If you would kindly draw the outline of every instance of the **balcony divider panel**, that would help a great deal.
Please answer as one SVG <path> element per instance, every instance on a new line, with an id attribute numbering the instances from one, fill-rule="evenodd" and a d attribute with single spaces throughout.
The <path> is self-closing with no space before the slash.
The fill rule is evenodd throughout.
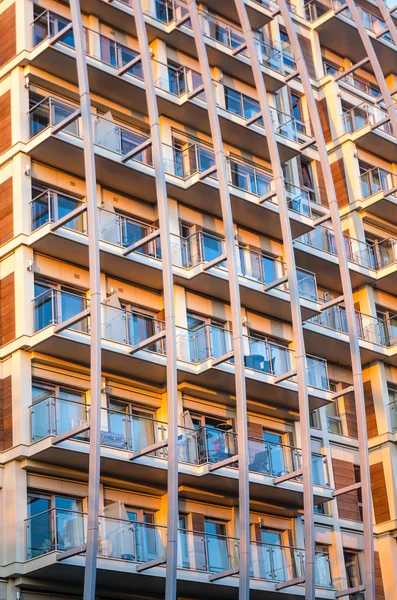
<path id="1" fill-rule="evenodd" d="M 292 236 L 288 210 L 288 205 L 281 162 L 274 132 L 264 79 L 261 70 L 254 42 L 253 35 L 245 5 L 244 0 L 235 0 L 236 6 L 248 49 L 263 120 L 269 147 L 269 151 L 279 208 L 281 228 L 287 268 L 288 281 L 291 303 L 292 322 L 295 345 L 295 355 L 298 386 L 298 396 L 301 432 L 304 502 L 305 556 L 305 594 L 307 599 L 314 600 L 315 596 L 315 555 L 314 532 L 313 481 L 311 462 L 310 431 L 307 368 L 298 285 L 297 275 Z"/>
<path id="2" fill-rule="evenodd" d="M 391 13 L 386 4 L 383 0 L 375 0 L 378 7 L 381 13 L 382 17 L 386 23 L 389 32 L 397 49 L 397 28 L 391 15 Z"/>
<path id="3" fill-rule="evenodd" d="M 142 7 L 141 0 L 132 0 L 143 72 L 152 142 L 160 232 L 160 239 L 162 251 L 162 269 L 167 357 L 166 367 L 167 387 L 168 445 L 167 494 L 167 534 L 166 557 L 166 581 L 165 600 L 175 600 L 177 593 L 177 545 L 178 523 L 178 402 L 176 329 L 172 260 L 171 239 L 169 227 L 169 219 L 166 180 L 165 175 L 158 107 L 154 82 L 146 27 Z"/>
<path id="4" fill-rule="evenodd" d="M 71 0 L 70 4 L 76 52 L 76 60 L 83 135 L 84 159 L 86 186 L 87 220 L 89 232 L 89 271 L 90 293 L 90 403 L 91 407 L 90 418 L 90 439 L 87 530 L 86 549 L 86 564 L 84 574 L 84 600 L 95 600 L 99 520 L 100 466 L 100 433 L 101 411 L 101 304 L 100 271 L 99 236 L 98 209 L 96 193 L 96 174 L 93 125 L 91 115 L 91 107 L 88 74 L 85 50 L 80 5 L 79 0 Z"/>
<path id="5" fill-rule="evenodd" d="M 305 94 L 314 135 L 319 154 L 326 190 L 338 259 L 346 313 L 353 377 L 355 404 L 357 419 L 362 490 L 364 537 L 364 561 L 366 600 L 375 600 L 374 559 L 374 549 L 372 519 L 372 506 L 370 482 L 368 443 L 365 408 L 365 402 L 363 384 L 358 332 L 349 267 L 336 193 L 323 132 L 318 111 L 305 62 L 295 29 L 285 0 L 277 0 L 290 41 Z"/>
<path id="6" fill-rule="evenodd" d="M 352 18 L 358 30 L 362 42 L 382 94 L 393 130 L 394 137 L 397 137 L 397 113 L 393 101 L 380 65 L 379 60 L 373 47 L 373 44 L 364 25 L 361 20 L 356 4 L 353 0 L 346 0 L 346 4 L 351 13 Z"/>
<path id="7" fill-rule="evenodd" d="M 239 596 L 240 600 L 249 600 L 250 564 L 250 532 L 249 481 L 249 460 L 246 391 L 244 353 L 244 344 L 239 283 L 238 278 L 238 263 L 237 248 L 234 237 L 234 229 L 227 173 L 227 166 L 213 86 L 208 57 L 197 7 L 196 0 L 187 0 L 188 7 L 207 101 L 209 122 L 213 144 L 219 184 L 219 189 L 226 250 L 228 265 L 230 301 L 231 305 L 233 346 L 234 350 L 237 430 L 238 439 L 239 499 Z"/>

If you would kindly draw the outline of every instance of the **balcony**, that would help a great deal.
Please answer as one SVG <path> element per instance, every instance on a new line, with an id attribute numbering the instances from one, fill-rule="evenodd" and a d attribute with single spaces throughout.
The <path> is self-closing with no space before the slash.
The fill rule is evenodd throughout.
<path id="1" fill-rule="evenodd" d="M 120 306 L 117 296 L 112 295 L 102 307 L 102 357 L 104 370 L 163 384 L 166 378 L 165 335 L 163 322 L 151 316 L 127 310 Z M 89 312 L 85 307 L 88 302 L 84 295 L 71 294 L 63 290 L 49 289 L 33 300 L 34 326 L 35 333 L 31 342 L 32 349 L 66 360 L 88 364 L 89 358 Z M 229 330 L 213 325 L 204 325 L 193 331 L 181 327 L 177 327 L 178 376 L 180 381 L 198 384 L 216 389 L 221 387 L 225 393 L 234 393 L 234 375 L 232 334 Z M 293 372 L 277 384 L 276 377 L 289 374 L 293 354 L 288 348 L 247 337 L 245 341 L 247 389 L 247 395 L 252 398 L 277 404 L 281 402 L 285 408 L 298 410 L 297 387 Z M 310 390 L 309 397 L 312 408 L 328 403 L 330 399 L 326 360 L 307 356 L 307 365 Z"/>
<path id="2" fill-rule="evenodd" d="M 305 342 L 307 351 L 317 353 L 321 351 L 330 362 L 351 366 L 351 360 L 345 306 L 337 305 L 312 318 L 304 324 Z M 356 320 L 360 345 L 361 360 L 364 365 L 375 360 L 388 360 L 389 353 L 387 349 L 392 347 L 396 343 L 392 336 L 389 320 L 384 320 L 356 311 Z M 324 348 L 324 335 L 329 337 L 332 342 Z"/>
<path id="3" fill-rule="evenodd" d="M 134 267 L 130 281 L 162 291 L 160 234 L 157 227 L 106 208 L 99 208 L 98 213 L 101 262 L 104 270 L 110 275 L 120 278 L 124 277 L 127 261 L 134 261 Z M 86 222 L 86 205 L 84 200 L 50 189 L 38 193 L 31 202 L 31 233 L 29 243 L 36 251 L 83 266 L 88 268 L 88 240 Z M 175 235 L 171 236 L 172 257 L 176 281 L 185 287 L 209 295 L 213 294 L 213 286 L 217 285 L 219 299 L 229 301 L 227 260 L 209 269 L 207 265 L 225 253 L 224 240 L 217 236 L 200 231 L 186 239 Z M 243 302 L 246 307 L 290 320 L 290 308 L 288 288 L 285 282 L 264 294 L 264 286 L 272 283 L 286 274 L 284 263 L 275 258 L 240 245 L 238 250 L 240 261 L 240 279 Z M 318 306 L 316 282 L 314 274 L 298 270 L 299 288 L 304 319 L 317 314 Z M 303 200 L 298 196 L 299 192 L 292 187 L 290 205 L 304 207 Z"/>
<path id="4" fill-rule="evenodd" d="M 87 27 L 83 27 L 85 50 L 87 57 L 87 65 L 91 92 L 100 96 L 104 96 L 116 103 L 124 105 L 127 95 L 129 99 L 128 106 L 140 111 L 146 111 L 146 99 L 141 60 L 138 52 L 131 47 L 117 42 L 110 38 Z M 71 27 L 71 21 L 49 10 L 45 10 L 32 22 L 33 38 L 33 49 L 31 53 L 31 65 L 63 79 L 68 73 L 68 80 L 77 85 L 77 72 L 75 62 L 75 46 L 73 34 Z M 40 74 L 32 74 L 33 80 L 43 84 L 45 80 Z"/>
<path id="5" fill-rule="evenodd" d="M 167 444 L 131 461 L 130 457 L 154 445 L 167 440 L 167 423 L 133 414 L 102 408 L 100 437 L 102 473 L 129 479 L 137 478 L 151 486 L 154 482 L 165 486 L 168 454 Z M 227 484 L 231 499 L 238 499 L 238 477 L 237 462 L 211 472 L 211 466 L 238 454 L 237 436 L 230 425 L 224 427 L 203 427 L 195 430 L 184 427 L 178 428 L 178 454 L 180 483 L 191 489 L 197 487 L 197 478 L 200 477 L 200 488 L 196 492 L 190 491 L 190 495 L 202 496 L 205 491 L 222 491 Z M 31 443 L 30 456 L 51 464 L 65 463 L 70 467 L 87 470 L 90 432 L 86 431 L 77 433 L 67 440 L 57 443 L 55 437 L 68 433 L 89 422 L 90 406 L 84 403 L 74 402 L 65 398 L 50 396 L 30 406 Z M 302 468 L 301 449 L 249 437 L 248 441 L 250 460 L 250 493 L 252 501 L 263 499 L 301 509 L 303 505 L 302 478 L 297 476 L 291 480 L 277 483 L 277 479 Z M 330 500 L 332 493 L 329 484 L 328 469 L 326 456 L 312 453 L 314 492 L 314 502 L 318 504 Z"/>
<path id="6" fill-rule="evenodd" d="M 334 234 L 332 230 L 323 226 L 318 226 L 311 232 L 295 240 L 294 244 L 297 263 L 300 267 L 306 268 L 316 273 L 318 284 L 328 289 L 332 289 L 336 291 L 342 291 Z M 373 283 L 376 279 L 375 265 L 373 258 L 373 251 L 371 245 L 346 235 L 344 237 L 347 256 L 349 262 L 350 272 L 353 288 L 369 283 Z"/>
<path id="7" fill-rule="evenodd" d="M 365 172 L 360 175 L 361 183 L 362 197 L 361 204 L 362 208 L 370 214 L 378 217 L 397 226 L 397 174 L 385 170 L 378 167 L 375 167 Z"/>
<path id="8" fill-rule="evenodd" d="M 320 36 L 321 45 L 341 55 L 349 57 L 355 64 L 366 57 L 359 33 L 344 0 L 314 0 L 305 4 L 305 10 L 306 18 L 313 23 Z M 383 19 L 359 5 L 357 6 L 361 19 L 368 32 L 381 65 L 384 75 L 388 77 L 394 70 L 396 49 Z M 337 29 L 339 36 L 334 36 Z"/>
<path id="9" fill-rule="evenodd" d="M 140 592 L 150 576 L 157 579 L 166 577 L 164 565 L 167 542 L 167 528 L 161 525 L 99 515 L 98 572 L 98 589 L 102 590 L 111 571 L 118 573 L 112 584 L 116 590 L 127 583 L 135 583 Z M 57 563 L 56 556 L 86 543 L 87 514 L 55 508 L 25 519 L 26 561 L 25 567 L 29 573 L 32 569 L 41 577 L 53 577 L 57 573 L 62 581 L 74 572 L 74 582 L 82 582 L 85 561 L 84 549 L 80 554 Z M 211 576 L 231 570 L 229 577 L 218 580 L 215 589 L 219 595 L 219 587 L 237 588 L 238 580 L 232 573 L 238 573 L 239 557 L 239 538 L 209 532 L 178 529 L 178 585 L 186 592 L 192 578 L 185 571 L 196 572 L 195 585 L 206 597 L 213 598 Z M 258 598 L 260 593 L 274 590 L 274 584 L 285 582 L 304 575 L 305 557 L 304 550 L 288 546 L 273 544 L 251 540 L 251 585 L 254 598 Z M 329 554 L 316 551 L 315 558 L 316 585 L 318 598 L 331 598 L 327 591 L 334 593 Z M 137 566 L 156 561 L 148 576 L 140 577 Z M 289 590 L 292 599 L 302 594 L 298 585 Z M 157 588 L 163 584 L 158 581 Z"/>
<path id="10" fill-rule="evenodd" d="M 252 147 L 255 147 L 259 157 L 269 161 L 270 157 L 267 138 L 258 100 L 224 85 L 225 84 L 215 80 L 216 92 L 218 99 L 218 111 L 224 140 L 234 146 L 252 152 Z M 300 153 L 300 145 L 309 143 L 312 138 L 309 124 L 298 120 L 294 116 L 281 111 L 271 106 L 270 112 L 281 161 L 284 163 Z M 313 151 L 309 147 L 307 152 L 314 157 Z"/>
<path id="11" fill-rule="evenodd" d="M 95 156 L 98 182 L 112 189 L 116 179 L 118 188 L 123 193 L 130 193 L 131 189 L 130 181 L 131 169 L 134 169 L 134 179 L 142 199 L 152 202 L 155 194 L 150 136 L 141 130 L 116 123 L 108 112 L 105 116 L 92 113 L 94 134 Z M 58 169 L 72 173 L 80 178 L 84 178 L 83 144 L 81 119 L 78 106 L 53 97 L 47 96 L 30 109 L 28 114 L 29 122 L 30 140 L 25 149 L 33 159 Z"/>
<path id="12" fill-rule="evenodd" d="M 379 106 L 376 107 L 366 102 L 364 102 L 359 105 L 352 108 L 344 112 L 342 116 L 344 131 L 350 134 L 357 145 L 367 151 L 374 154 L 379 155 L 392 162 L 395 157 L 395 148 L 396 142 L 387 112 Z"/>
<path id="13" fill-rule="evenodd" d="M 371 256 L 377 277 L 376 287 L 381 290 L 393 295 L 395 294 L 397 279 L 397 239 L 393 237 L 389 237 L 375 244 L 371 248 Z"/>
<path id="14" fill-rule="evenodd" d="M 185 149 L 164 145 L 163 152 L 168 185 L 173 197 L 189 204 L 201 210 L 206 210 L 215 216 L 221 217 L 218 182 L 215 166 L 215 157 L 211 146 L 187 141 Z M 227 158 L 227 171 L 233 214 L 239 215 L 239 224 L 243 227 L 251 228 L 254 221 L 259 232 L 282 240 L 281 228 L 277 200 L 272 194 L 272 173 L 254 162 L 244 160 L 230 154 Z M 310 193 L 288 182 L 285 183 L 292 233 L 295 238 L 312 229 L 314 225 L 314 218 Z M 190 192 L 186 198 L 186 188 Z"/>

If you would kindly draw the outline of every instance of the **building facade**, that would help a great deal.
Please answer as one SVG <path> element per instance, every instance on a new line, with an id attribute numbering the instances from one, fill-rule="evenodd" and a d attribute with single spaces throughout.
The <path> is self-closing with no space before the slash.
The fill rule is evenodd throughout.
<path id="1" fill-rule="evenodd" d="M 183 600 L 223 599 L 396 600 L 397 584 L 397 252 L 397 9 L 382 0 L 278 0 L 69 0 L 2 0 L 0 7 L 0 583 L 0 600 L 90 599 Z"/>

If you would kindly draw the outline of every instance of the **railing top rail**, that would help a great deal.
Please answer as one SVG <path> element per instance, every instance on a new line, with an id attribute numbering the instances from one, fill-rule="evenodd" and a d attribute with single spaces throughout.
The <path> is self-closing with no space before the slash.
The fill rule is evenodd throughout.
<path id="1" fill-rule="evenodd" d="M 127 309 L 110 305 L 105 302 L 101 302 L 101 306 L 112 310 L 121 312 L 125 314 L 137 315 L 138 317 L 142 317 L 146 319 L 151 320 L 155 322 L 160 324 L 165 325 L 165 321 L 157 318 L 151 315 L 150 315 L 134 310 Z"/>
<path id="2" fill-rule="evenodd" d="M 31 404 L 28 408 L 31 409 L 40 404 L 43 402 L 50 400 L 58 400 L 66 403 L 75 404 L 82 407 L 90 409 L 90 405 L 85 402 L 64 398 L 51 394 Z"/>
<path id="3" fill-rule="evenodd" d="M 25 523 L 35 518 L 43 515 L 46 514 L 52 513 L 57 511 L 80 515 L 83 516 L 88 516 L 88 513 L 59 507 L 53 507 L 49 509 L 36 514 L 31 516 L 24 519 Z"/>
<path id="4" fill-rule="evenodd" d="M 209 533 L 204 531 L 194 530 L 182 528 L 178 528 L 178 532 L 179 531 L 190 534 L 195 534 L 206 537 L 206 536 L 218 539 L 223 539 L 233 541 L 239 543 L 239 538 L 231 536 L 221 535 L 223 534 Z"/>
<path id="5" fill-rule="evenodd" d="M 243 336 L 246 337 L 250 340 L 254 340 L 260 342 L 261 342 L 270 346 L 274 346 L 283 350 L 284 351 L 293 353 L 296 351 L 295 350 L 276 342 L 274 342 L 266 338 L 262 338 L 250 335 Z"/>
<path id="6" fill-rule="evenodd" d="M 82 204 L 86 203 L 86 201 L 82 198 L 57 190 L 51 188 L 47 188 L 29 201 L 29 205 L 36 201 L 43 196 L 51 194 L 55 194 L 56 196 L 60 195 L 64 197 L 69 198 L 73 200 Z"/>
<path id="7" fill-rule="evenodd" d="M 160 228 L 153 225 L 144 221 L 142 221 L 133 217 L 115 212 L 100 206 L 99 205 L 98 210 L 98 211 L 113 215 L 119 218 L 127 221 L 132 222 L 135 224 L 141 225 L 145 227 L 150 228 L 157 231 Z"/>
<path id="8" fill-rule="evenodd" d="M 42 297 L 48 294 L 50 295 L 63 294 L 70 296 L 73 296 L 82 299 L 86 302 L 89 302 L 90 299 L 87 296 L 83 295 L 87 292 L 85 290 L 82 295 L 67 290 L 63 290 L 55 288 L 50 288 L 33 298 L 32 302 L 34 303 L 35 302 Z"/>

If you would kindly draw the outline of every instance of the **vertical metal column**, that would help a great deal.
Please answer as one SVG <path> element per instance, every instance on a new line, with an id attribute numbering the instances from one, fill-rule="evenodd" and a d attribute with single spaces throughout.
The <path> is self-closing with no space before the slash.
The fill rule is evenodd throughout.
<path id="1" fill-rule="evenodd" d="M 234 235 L 234 230 L 228 182 L 226 158 L 224 153 L 221 133 L 211 74 L 197 6 L 196 0 L 187 0 L 200 66 L 206 98 L 212 140 L 213 142 L 218 179 L 227 258 L 231 307 L 235 372 L 236 402 L 236 412 L 238 432 L 239 496 L 240 539 L 239 552 L 239 600 L 249 600 L 250 555 L 249 496 L 249 475 L 248 466 L 249 462 L 247 420 L 243 330 L 242 326 L 240 292 L 238 277 L 238 258 Z"/>
<path id="2" fill-rule="evenodd" d="M 176 327 L 172 259 L 166 180 L 165 176 L 158 108 L 152 71 L 146 27 L 140 0 L 132 0 L 144 78 L 152 143 L 153 161 L 155 171 L 156 191 L 160 230 L 160 237 L 162 253 L 162 268 L 167 360 L 166 362 L 167 386 L 168 446 L 167 490 L 168 494 L 167 515 L 166 583 L 165 600 L 175 600 L 177 591 L 177 546 L 178 524 L 178 416 Z"/>
<path id="3" fill-rule="evenodd" d="M 391 17 L 390 11 L 384 0 L 375 0 L 376 4 L 379 9 L 382 16 L 386 24 L 393 41 L 397 47 L 397 28 L 392 16 Z"/>
<path id="4" fill-rule="evenodd" d="M 372 507 L 369 464 L 368 444 L 362 372 L 358 333 L 350 274 L 336 194 L 329 160 L 322 128 L 316 104 L 306 65 L 294 26 L 285 0 L 278 0 L 278 4 L 290 41 L 296 62 L 298 72 L 302 81 L 307 103 L 312 127 L 319 154 L 325 185 L 335 239 L 338 258 L 347 320 L 354 388 L 355 404 L 357 419 L 362 490 L 364 537 L 365 574 L 366 600 L 375 600 L 374 561 L 374 551 L 372 517 Z"/>
<path id="5" fill-rule="evenodd" d="M 354 22 L 358 30 L 362 42 L 370 62 L 383 97 L 393 130 L 395 136 L 397 136 L 397 112 L 394 105 L 386 82 L 377 56 L 374 50 L 371 39 L 369 37 L 366 29 L 362 22 L 356 5 L 353 0 L 346 0 L 346 3 L 351 13 Z"/>
<path id="6" fill-rule="evenodd" d="M 278 201 L 282 234 L 286 261 L 291 307 L 292 323 L 295 346 L 301 431 L 304 501 L 305 562 L 305 596 L 307 600 L 315 600 L 315 560 L 314 527 L 313 488 L 309 411 L 307 384 L 307 368 L 298 285 L 294 252 L 283 173 L 267 97 L 266 89 L 245 5 L 244 0 L 235 0 L 235 2 L 251 62 L 254 78 L 268 142 L 274 182 Z"/>
<path id="7" fill-rule="evenodd" d="M 96 173 L 94 147 L 94 137 L 90 98 L 89 85 L 79 0 L 70 0 L 73 33 L 75 44 L 84 150 L 84 158 L 86 185 L 87 219 L 89 238 L 90 321 L 91 325 L 90 367 L 90 442 L 89 467 L 88 510 L 86 556 L 86 564 L 84 576 L 84 600 L 95 600 L 98 536 L 99 495 L 100 481 L 100 429 L 101 407 L 101 310 L 100 277 L 99 235 L 98 210 L 96 192 Z"/>
<path id="8" fill-rule="evenodd" d="M 397 28 L 392 17 L 389 9 L 384 1 L 385 0 L 375 0 L 377 5 L 386 24 L 391 36 L 394 43 L 397 48 Z"/>

